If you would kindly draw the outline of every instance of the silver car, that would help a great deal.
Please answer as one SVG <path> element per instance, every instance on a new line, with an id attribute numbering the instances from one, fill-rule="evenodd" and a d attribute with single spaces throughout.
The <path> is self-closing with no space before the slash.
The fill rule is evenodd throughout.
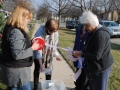
<path id="1" fill-rule="evenodd" d="M 100 24 L 107 27 L 108 29 L 109 27 L 109 31 L 111 35 L 112 36 L 119 36 L 120 38 L 120 28 L 119 24 L 115 23 L 117 22 L 105 20 L 102 20 L 98 22 L 100 23 Z"/>

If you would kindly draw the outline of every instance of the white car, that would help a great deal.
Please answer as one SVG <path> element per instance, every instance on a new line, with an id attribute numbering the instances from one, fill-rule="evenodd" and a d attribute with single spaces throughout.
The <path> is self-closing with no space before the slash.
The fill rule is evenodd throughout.
<path id="1" fill-rule="evenodd" d="M 108 29 L 109 27 L 109 31 L 111 35 L 112 36 L 119 36 L 120 38 L 120 28 L 119 24 L 115 23 L 117 22 L 105 20 L 102 20 L 98 22 L 100 23 L 100 24 L 107 27 Z"/>

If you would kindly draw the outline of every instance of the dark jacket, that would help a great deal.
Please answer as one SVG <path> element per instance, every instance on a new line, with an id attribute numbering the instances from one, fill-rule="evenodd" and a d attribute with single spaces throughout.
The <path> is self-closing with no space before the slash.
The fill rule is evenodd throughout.
<path id="1" fill-rule="evenodd" d="M 9 36 L 11 32 L 14 28 L 11 26 L 6 25 L 3 32 L 2 43 L 1 45 L 2 49 L 2 60 L 1 61 L 3 65 L 10 67 L 28 67 L 32 65 L 33 60 L 33 56 L 32 56 L 25 58 L 21 59 L 17 59 L 17 60 L 13 57 L 11 48 L 10 43 L 16 43 L 14 42 L 10 42 L 9 37 Z M 23 35 L 25 39 L 25 49 L 26 49 L 31 47 L 31 43 L 30 39 L 27 34 L 27 33 L 21 30 L 20 31 Z M 22 57 L 23 56 L 19 57 L 22 58 Z M 21 50 L 23 49 L 22 47 Z"/>
<path id="2" fill-rule="evenodd" d="M 110 35 L 107 28 L 106 27 L 102 27 L 92 33 L 89 34 L 84 48 L 83 51 L 82 55 L 80 56 L 85 57 L 89 71 L 91 72 L 89 73 L 96 73 L 101 72 L 105 70 L 110 67 L 113 63 L 114 61 L 110 51 L 111 47 L 110 42 Z"/>
<path id="3" fill-rule="evenodd" d="M 76 30 L 76 34 L 74 46 L 73 50 L 77 50 L 78 51 L 82 50 L 85 44 L 87 36 L 88 36 L 88 34 L 87 30 L 82 39 L 80 39 L 80 37 L 83 31 L 82 29 L 83 25 L 81 24 L 77 26 Z M 76 61 L 75 63 L 74 61 L 74 66 L 77 67 L 78 65 L 78 61 Z"/>

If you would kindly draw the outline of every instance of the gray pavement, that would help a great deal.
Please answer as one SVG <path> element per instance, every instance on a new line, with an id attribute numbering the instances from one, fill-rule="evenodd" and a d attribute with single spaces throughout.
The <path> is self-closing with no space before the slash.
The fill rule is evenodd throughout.
<path id="1" fill-rule="evenodd" d="M 111 42 L 116 44 L 120 45 L 120 38 L 116 37 L 118 38 L 111 38 Z"/>
<path id="2" fill-rule="evenodd" d="M 71 90 L 70 89 L 75 87 L 74 84 L 73 78 L 74 74 L 73 70 L 72 70 L 65 60 L 64 60 L 62 56 L 60 54 L 60 59 L 61 57 L 62 61 L 57 61 L 54 57 L 53 63 L 53 67 L 54 69 L 52 75 L 52 80 L 58 80 L 58 79 L 63 81 L 64 82 L 67 89 L 67 90 Z M 34 62 L 31 68 L 31 81 L 30 79 L 31 83 L 31 88 L 33 88 L 33 76 L 34 66 Z M 39 82 L 46 80 L 45 79 L 45 74 L 44 73 L 40 73 L 40 75 Z M 35 24 L 35 29 L 33 33 L 33 35 L 34 37 L 34 33 L 37 31 L 35 30 L 39 30 L 38 29 L 40 25 L 41 24 Z M 40 83 L 39 84 L 39 90 L 41 90 L 40 87 Z"/>

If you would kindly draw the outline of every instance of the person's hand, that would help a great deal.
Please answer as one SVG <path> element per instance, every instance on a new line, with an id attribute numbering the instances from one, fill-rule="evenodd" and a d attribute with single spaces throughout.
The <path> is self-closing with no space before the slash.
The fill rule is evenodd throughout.
<path id="1" fill-rule="evenodd" d="M 35 41 L 32 45 L 32 50 L 37 50 L 40 46 L 38 42 L 39 41 Z"/>
<path id="2" fill-rule="evenodd" d="M 76 58 L 77 57 L 81 56 L 81 51 L 72 51 L 72 56 L 73 54 Z"/>
<path id="3" fill-rule="evenodd" d="M 0 38 L 2 38 L 2 34 L 0 32 Z"/>
<path id="4" fill-rule="evenodd" d="M 61 61 L 61 59 L 58 55 L 56 58 L 57 61 Z"/>

